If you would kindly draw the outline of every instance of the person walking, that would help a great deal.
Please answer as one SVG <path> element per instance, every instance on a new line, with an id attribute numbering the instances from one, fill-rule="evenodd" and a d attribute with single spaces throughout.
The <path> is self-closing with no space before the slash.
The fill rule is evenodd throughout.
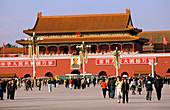
<path id="1" fill-rule="evenodd" d="M 109 84 L 110 88 L 109 86 L 110 90 L 110 97 L 113 98 L 114 98 L 115 94 L 115 83 L 114 78 L 113 76 L 109 82 Z"/>
<path id="2" fill-rule="evenodd" d="M 75 77 L 73 80 L 74 89 L 78 88 L 77 87 L 77 83 L 78 85 L 77 80 Z"/>
<path id="3" fill-rule="evenodd" d="M 11 84 L 10 88 L 11 86 L 10 91 L 10 99 L 13 100 L 14 100 L 15 94 L 15 90 L 17 89 L 16 84 L 14 79 L 13 78 Z"/>
<path id="4" fill-rule="evenodd" d="M 38 82 L 39 91 L 41 91 L 41 87 L 42 83 L 41 85 L 41 79 L 39 79 Z"/>
<path id="5" fill-rule="evenodd" d="M 0 81 L 0 96 L 2 101 L 3 99 L 3 93 L 4 95 L 3 90 L 3 83 L 1 78 Z"/>
<path id="6" fill-rule="evenodd" d="M 121 89 L 121 90 L 123 97 L 123 103 L 125 103 L 125 96 L 126 98 L 126 103 L 128 103 L 128 98 L 129 86 L 129 82 L 128 84 L 126 77 L 124 80 L 123 78 L 123 83 Z"/>
<path id="7" fill-rule="evenodd" d="M 131 80 L 130 88 L 131 86 L 132 91 L 132 95 L 133 95 L 137 94 L 135 92 L 137 83 L 136 85 L 136 81 L 134 77 L 132 82 Z"/>
<path id="8" fill-rule="evenodd" d="M 52 92 L 52 83 L 51 78 L 49 78 L 48 83 L 48 92 Z"/>
<path id="9" fill-rule="evenodd" d="M 142 82 L 141 78 L 139 78 L 138 83 L 138 89 L 139 95 L 141 95 L 142 87 Z"/>
<path id="10" fill-rule="evenodd" d="M 86 85 L 85 80 L 86 82 L 85 78 L 82 78 L 81 82 L 81 86 L 83 90 L 84 89 Z"/>
<path id="11" fill-rule="evenodd" d="M 90 87 L 91 79 L 89 78 L 87 78 L 87 87 Z"/>
<path id="12" fill-rule="evenodd" d="M 70 89 L 72 90 L 73 86 L 74 82 L 73 84 L 73 79 L 71 78 L 69 82 Z"/>
<path id="13" fill-rule="evenodd" d="M 81 79 L 79 77 L 77 80 L 77 88 L 80 89 L 81 87 Z"/>
<path id="14" fill-rule="evenodd" d="M 2 83 L 3 87 L 2 85 L 3 93 L 7 93 L 6 92 L 7 81 L 4 80 L 6 79 L 2 80 Z"/>
<path id="15" fill-rule="evenodd" d="M 152 84 L 152 80 L 150 76 L 148 76 L 146 80 L 145 84 L 147 95 L 146 96 L 146 100 L 150 100 L 151 101 L 152 90 L 153 90 Z"/>
<path id="16" fill-rule="evenodd" d="M 67 77 L 65 87 L 68 88 L 69 88 L 69 79 Z"/>
<path id="17" fill-rule="evenodd" d="M 111 78 L 109 78 L 107 82 L 108 88 L 107 87 L 108 93 L 109 98 L 111 98 L 110 85 Z"/>
<path id="18" fill-rule="evenodd" d="M 160 76 L 156 76 L 155 87 L 157 95 L 157 99 L 160 100 L 161 98 L 161 92 L 163 87 L 162 78 L 161 80 Z"/>
<path id="19" fill-rule="evenodd" d="M 56 79 L 54 77 L 53 82 L 53 84 L 56 89 Z"/>
<path id="20" fill-rule="evenodd" d="M 121 76 L 118 76 L 116 82 L 117 95 L 117 102 L 120 103 L 121 99 L 121 89 L 122 83 L 120 77 Z"/>
<path id="21" fill-rule="evenodd" d="M 30 78 L 27 82 L 27 92 L 29 89 L 30 88 L 32 92 L 32 84 Z"/>
<path id="22" fill-rule="evenodd" d="M 11 80 L 9 80 L 7 84 L 7 99 L 11 98 L 10 97 L 11 87 Z"/>
<path id="23" fill-rule="evenodd" d="M 94 76 L 93 82 L 94 88 L 96 84 L 96 78 Z"/>
<path id="24" fill-rule="evenodd" d="M 103 79 L 103 82 L 101 84 L 102 89 L 104 98 L 106 98 L 107 85 L 107 82 L 106 84 L 105 79 Z"/>

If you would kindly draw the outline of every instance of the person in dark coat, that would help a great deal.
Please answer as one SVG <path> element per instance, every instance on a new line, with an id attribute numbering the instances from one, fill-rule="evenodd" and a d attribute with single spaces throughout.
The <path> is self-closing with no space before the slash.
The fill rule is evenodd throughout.
<path id="1" fill-rule="evenodd" d="M 10 97 L 11 85 L 11 80 L 9 80 L 9 82 L 7 84 L 7 99 L 11 98 Z"/>
<path id="2" fill-rule="evenodd" d="M 126 77 L 124 80 L 123 78 L 123 83 L 121 89 L 121 90 L 123 97 L 123 103 L 125 103 L 125 98 L 126 96 L 126 101 L 128 104 L 128 98 L 129 86 L 129 82 L 128 84 Z"/>
<path id="3" fill-rule="evenodd" d="M 6 92 L 7 81 L 3 80 L 2 83 L 3 87 L 2 85 L 3 93 L 7 93 Z"/>
<path id="4" fill-rule="evenodd" d="M 79 90 L 81 86 L 81 79 L 79 77 L 77 80 L 77 86 Z"/>
<path id="5" fill-rule="evenodd" d="M 56 79 L 54 77 L 53 82 L 55 89 L 56 87 Z"/>
<path id="6" fill-rule="evenodd" d="M 110 80 L 108 85 L 110 89 L 110 97 L 113 98 L 114 98 L 115 94 L 115 81 L 113 76 Z"/>
<path id="7" fill-rule="evenodd" d="M 30 87 L 31 91 L 32 91 L 32 87 L 31 80 L 28 80 L 27 83 L 27 88 L 28 86 L 27 91 L 29 90 Z"/>
<path id="8" fill-rule="evenodd" d="M 1 79 L 0 80 L 0 96 L 2 101 L 3 99 L 3 93 L 4 95 L 3 90 L 3 83 Z"/>
<path id="9" fill-rule="evenodd" d="M 77 79 L 75 79 L 77 78 L 73 79 L 74 87 L 75 90 L 77 87 Z"/>
<path id="10" fill-rule="evenodd" d="M 69 79 L 67 77 L 65 87 L 68 88 L 69 88 Z"/>
<path id="11" fill-rule="evenodd" d="M 111 78 L 109 78 L 107 83 L 108 87 L 107 89 L 109 98 L 111 98 L 111 94 L 110 85 Z"/>
<path id="12" fill-rule="evenodd" d="M 139 95 L 141 95 L 142 87 L 142 81 L 140 77 L 138 81 L 137 80 L 138 84 L 138 89 Z"/>
<path id="13" fill-rule="evenodd" d="M 38 80 L 38 85 L 37 86 L 39 87 L 39 91 L 41 91 L 41 87 L 42 83 L 41 85 L 41 79 Z"/>
<path id="14" fill-rule="evenodd" d="M 14 100 L 16 87 L 16 84 L 14 79 L 12 79 L 10 91 L 10 99 L 13 100 Z"/>
<path id="15" fill-rule="evenodd" d="M 95 79 L 94 77 L 93 82 L 94 88 L 96 84 L 96 77 Z"/>
<path id="16" fill-rule="evenodd" d="M 150 100 L 151 102 L 151 97 L 153 89 L 152 84 L 152 80 L 150 76 L 148 76 L 146 80 L 145 84 L 147 95 L 146 96 L 146 100 Z"/>
<path id="17" fill-rule="evenodd" d="M 156 76 L 155 87 L 157 95 L 158 100 L 162 99 L 161 98 L 161 93 L 163 86 L 162 80 L 161 80 L 160 76 Z"/>

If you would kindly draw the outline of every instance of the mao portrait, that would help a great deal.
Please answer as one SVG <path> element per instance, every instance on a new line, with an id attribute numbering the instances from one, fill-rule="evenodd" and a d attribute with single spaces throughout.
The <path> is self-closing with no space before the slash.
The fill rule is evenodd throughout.
<path id="1" fill-rule="evenodd" d="M 71 69 L 80 69 L 80 57 L 78 56 L 76 57 L 71 57 Z"/>

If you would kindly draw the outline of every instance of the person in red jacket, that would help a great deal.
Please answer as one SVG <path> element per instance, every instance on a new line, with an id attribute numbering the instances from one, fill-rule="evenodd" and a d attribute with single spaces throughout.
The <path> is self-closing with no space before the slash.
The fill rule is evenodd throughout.
<path id="1" fill-rule="evenodd" d="M 72 90 L 73 86 L 73 79 L 71 78 L 69 82 L 70 89 Z"/>
<path id="2" fill-rule="evenodd" d="M 106 98 L 107 85 L 107 82 L 106 84 L 105 79 L 103 79 L 103 82 L 101 84 L 102 89 L 104 98 Z"/>

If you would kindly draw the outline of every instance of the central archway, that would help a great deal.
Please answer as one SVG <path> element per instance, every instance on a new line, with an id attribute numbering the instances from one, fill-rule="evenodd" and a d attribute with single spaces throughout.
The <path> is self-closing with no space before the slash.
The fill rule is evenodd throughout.
<path id="1" fill-rule="evenodd" d="M 80 72 L 78 70 L 74 70 L 70 73 L 73 74 L 81 75 L 80 74 Z"/>
<path id="2" fill-rule="evenodd" d="M 53 77 L 53 74 L 50 72 L 48 72 L 44 75 L 48 77 Z"/>
<path id="3" fill-rule="evenodd" d="M 25 74 L 24 77 L 25 78 L 31 77 L 31 75 L 29 74 Z"/>
<path id="4" fill-rule="evenodd" d="M 101 71 L 99 74 L 99 76 L 107 76 L 107 73 L 105 71 Z"/>
<path id="5" fill-rule="evenodd" d="M 125 77 L 128 78 L 128 73 L 127 72 L 123 72 L 121 75 L 121 77 Z"/>

